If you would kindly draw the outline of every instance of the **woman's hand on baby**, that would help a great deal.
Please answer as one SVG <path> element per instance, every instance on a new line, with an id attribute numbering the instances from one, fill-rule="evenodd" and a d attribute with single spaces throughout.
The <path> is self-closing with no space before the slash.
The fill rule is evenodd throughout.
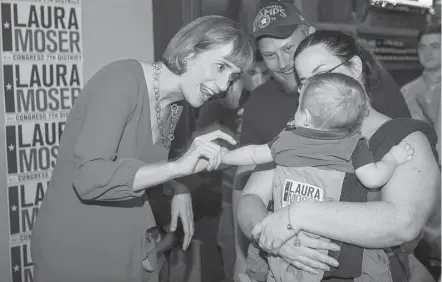
<path id="1" fill-rule="evenodd" d="M 337 251 L 339 250 L 339 246 L 333 243 L 319 239 L 314 236 L 308 236 L 301 231 L 298 235 L 301 245 L 297 247 L 293 244 L 292 240 L 286 242 L 279 250 L 278 255 L 298 269 L 306 271 L 313 274 L 319 274 L 317 270 L 329 271 L 331 266 L 338 267 L 339 265 L 337 260 L 325 254 L 320 252 L 320 250 Z"/>
<path id="2" fill-rule="evenodd" d="M 178 218 L 182 219 L 181 220 L 184 232 L 184 236 L 182 248 L 185 250 L 187 249 L 190 243 L 194 233 L 194 220 L 192 202 L 190 193 L 184 193 L 182 194 L 177 194 L 173 196 L 171 206 L 171 218 L 170 229 L 172 232 L 176 231 L 177 226 L 178 222 Z"/>
<path id="3" fill-rule="evenodd" d="M 252 231 L 252 235 L 259 243 L 260 248 L 267 252 L 272 254 L 277 255 L 281 246 L 286 243 L 289 239 L 294 237 L 300 230 L 291 224 L 291 228 L 289 228 L 289 210 L 290 206 L 283 208 L 278 210 L 270 214 L 261 222 L 256 225 L 255 226 Z"/>
<path id="4" fill-rule="evenodd" d="M 390 150 L 390 153 L 394 156 L 396 160 L 398 165 L 402 164 L 411 160 L 412 160 L 414 153 L 414 148 L 408 143 L 404 141 L 402 141 L 397 145 L 393 146 Z"/>
<path id="5" fill-rule="evenodd" d="M 222 147 L 212 142 L 217 139 L 222 139 L 233 145 L 237 145 L 233 137 L 219 130 L 217 130 L 212 132 L 196 137 L 188 150 L 180 159 L 176 161 L 177 167 L 182 173 L 184 175 L 188 175 L 200 172 L 204 170 L 211 171 L 218 168 L 222 160 L 222 156 L 225 151 Z"/>

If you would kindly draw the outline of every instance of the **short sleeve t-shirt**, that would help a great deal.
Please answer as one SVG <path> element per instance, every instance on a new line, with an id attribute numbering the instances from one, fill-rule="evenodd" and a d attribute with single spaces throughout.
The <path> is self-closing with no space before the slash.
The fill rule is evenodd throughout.
<path id="1" fill-rule="evenodd" d="M 374 163 L 374 158 L 372 152 L 369 150 L 367 141 L 365 138 L 361 138 L 358 142 L 353 152 L 352 159 L 351 157 L 353 167 L 355 170 L 361 167 L 371 163 Z"/>
<path id="2" fill-rule="evenodd" d="M 274 140 L 268 143 L 271 150 L 273 158 L 276 164 L 288 167 L 315 167 L 324 169 L 351 172 L 360 167 L 373 162 L 373 158 L 372 154 L 368 148 L 368 142 L 357 132 L 351 133 L 347 131 L 323 131 L 302 127 L 296 127 L 288 125 Z"/>
<path id="3" fill-rule="evenodd" d="M 269 142 L 285 128 L 287 121 L 293 117 L 298 107 L 299 94 L 297 92 L 291 93 L 287 93 L 279 83 L 273 79 L 269 79 L 268 81 L 254 90 L 245 104 L 244 109 L 240 142 L 241 146 L 253 144 L 264 144 Z"/>

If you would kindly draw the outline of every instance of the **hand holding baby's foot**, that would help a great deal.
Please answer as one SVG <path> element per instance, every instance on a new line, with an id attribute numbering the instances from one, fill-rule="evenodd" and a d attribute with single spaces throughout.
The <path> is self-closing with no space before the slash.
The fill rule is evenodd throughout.
<path id="1" fill-rule="evenodd" d="M 390 153 L 395 157 L 398 164 L 399 165 L 409 161 L 412 160 L 414 153 L 414 149 L 411 145 L 404 141 L 402 141 L 402 142 L 397 145 L 396 145 L 391 148 Z"/>

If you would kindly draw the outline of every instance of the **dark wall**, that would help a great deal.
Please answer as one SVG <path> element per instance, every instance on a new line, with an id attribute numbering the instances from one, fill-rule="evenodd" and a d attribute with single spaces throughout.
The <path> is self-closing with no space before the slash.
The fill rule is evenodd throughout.
<path id="1" fill-rule="evenodd" d="M 155 62 L 160 59 L 170 40 L 175 34 L 185 23 L 183 9 L 184 1 L 172 0 L 152 0 L 153 10 L 153 19 L 154 41 L 154 52 Z M 193 114 L 192 110 L 188 104 L 184 103 L 183 112 L 175 130 L 175 139 L 172 145 L 173 151 L 185 144 L 192 129 L 191 125 L 193 118 Z"/>
<path id="2" fill-rule="evenodd" d="M 184 23 L 183 14 L 182 1 L 172 0 L 152 0 L 153 9 L 154 51 L 154 56 L 156 61 L 160 59 L 169 41 Z"/>

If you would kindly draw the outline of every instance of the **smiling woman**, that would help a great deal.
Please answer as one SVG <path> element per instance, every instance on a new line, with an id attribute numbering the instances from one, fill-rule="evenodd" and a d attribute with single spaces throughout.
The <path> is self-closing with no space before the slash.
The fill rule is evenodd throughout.
<path id="1" fill-rule="evenodd" d="M 371 103 L 374 109 L 392 118 L 405 117 L 411 117 L 408 108 L 398 86 L 394 82 L 391 76 L 369 52 L 364 48 L 351 36 L 342 32 L 334 31 L 318 31 L 309 36 L 301 42 L 294 55 L 295 61 L 295 67 L 301 71 L 295 73 L 300 84 L 306 79 L 314 74 L 328 72 L 340 72 L 355 78 L 364 86 L 367 93 L 371 99 Z M 304 58 L 309 58 L 307 66 L 300 67 L 300 61 Z"/>
<path id="2" fill-rule="evenodd" d="M 170 144 L 174 137 L 174 129 L 181 113 L 181 107 L 178 102 L 184 99 L 195 107 L 199 107 L 210 98 L 227 89 L 233 79 L 253 62 L 253 44 L 237 27 L 233 21 L 219 16 L 208 16 L 196 20 L 183 28 L 173 37 L 161 61 L 152 64 L 130 60 L 122 60 L 109 64 L 96 73 L 83 89 L 69 115 L 60 144 L 58 157 L 47 192 L 33 228 L 31 251 L 34 264 L 34 281 L 84 281 L 109 282 L 132 281 L 137 282 L 158 281 L 158 275 L 155 240 L 149 230 L 155 223 L 145 190 L 176 178 L 215 168 L 221 163 L 221 148 L 211 141 L 220 138 L 232 144 L 236 143 L 232 137 L 219 131 L 212 132 L 196 138 L 186 153 L 175 161 L 167 162 Z M 182 248 L 186 249 L 194 232 L 191 200 L 189 194 L 174 195 L 172 202 L 172 232 L 176 227 L 177 218 L 181 217 L 185 236 Z"/>
<path id="3" fill-rule="evenodd" d="M 171 72 L 182 76 L 184 82 L 181 89 L 182 93 L 187 101 L 194 107 L 199 107 L 206 101 L 213 96 L 226 91 L 232 81 L 238 78 L 242 69 L 248 69 L 252 65 L 254 58 L 254 53 L 251 41 L 246 37 L 238 37 L 238 31 L 235 30 L 233 20 L 226 25 L 225 18 L 218 16 L 211 16 L 210 19 L 204 17 L 196 20 L 187 26 L 181 29 L 170 42 L 163 55 L 163 62 Z"/>
<path id="4" fill-rule="evenodd" d="M 192 55 L 188 57 L 186 67 L 187 65 L 187 71 L 180 76 L 186 77 L 182 86 L 182 91 L 185 98 L 193 107 L 198 107 L 212 97 L 218 95 L 227 90 L 231 83 L 241 72 L 241 69 L 225 59 L 232 53 L 233 45 L 234 44 L 230 43 L 209 51 L 207 51 L 198 55 Z"/>

